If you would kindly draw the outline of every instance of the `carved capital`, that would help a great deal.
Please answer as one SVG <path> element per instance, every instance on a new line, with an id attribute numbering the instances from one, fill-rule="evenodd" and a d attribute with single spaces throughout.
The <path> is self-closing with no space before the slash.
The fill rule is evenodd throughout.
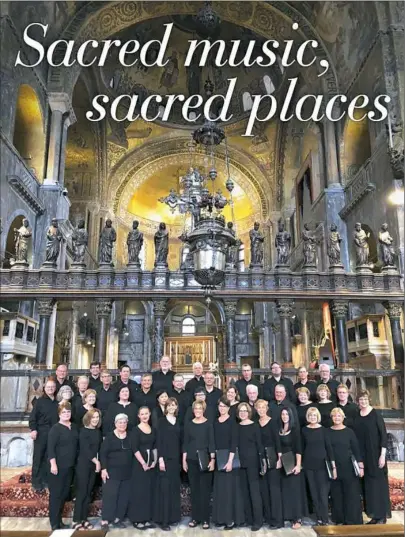
<path id="1" fill-rule="evenodd" d="M 153 303 L 153 307 L 154 315 L 157 316 L 164 316 L 166 312 L 166 301 L 164 300 L 154 300 Z"/>
<path id="2" fill-rule="evenodd" d="M 280 318 L 281 317 L 286 317 L 290 318 L 292 314 L 293 310 L 293 302 L 286 300 L 279 300 L 277 301 L 276 302 L 276 310 Z"/>
<path id="3" fill-rule="evenodd" d="M 226 318 L 231 318 L 235 316 L 237 309 L 237 301 L 235 300 L 227 300 L 225 301 L 224 302 L 224 310 Z"/>
<path id="4" fill-rule="evenodd" d="M 100 299 L 102 300 L 96 300 L 96 313 L 97 317 L 107 317 L 111 314 L 112 308 L 112 300 L 104 299 Z"/>
<path id="5" fill-rule="evenodd" d="M 37 302 L 37 310 L 41 318 L 42 317 L 50 317 L 53 311 L 53 308 L 55 304 L 55 300 L 53 299 L 38 299 Z"/>
<path id="6" fill-rule="evenodd" d="M 333 301 L 331 305 L 331 309 L 334 316 L 334 317 L 341 318 L 345 318 L 347 317 L 348 309 L 348 302 L 344 301 Z"/>
<path id="7" fill-rule="evenodd" d="M 383 305 L 386 309 L 388 315 L 390 319 L 399 319 L 403 310 L 402 303 L 398 302 L 384 302 Z"/>

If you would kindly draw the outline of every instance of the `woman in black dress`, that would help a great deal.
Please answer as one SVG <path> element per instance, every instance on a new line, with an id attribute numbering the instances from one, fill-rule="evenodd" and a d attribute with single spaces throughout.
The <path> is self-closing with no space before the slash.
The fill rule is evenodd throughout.
<path id="1" fill-rule="evenodd" d="M 49 517 L 52 530 L 63 529 L 68 527 L 62 523 L 62 514 L 65 501 L 68 497 L 73 477 L 77 453 L 79 433 L 75 425 L 71 423 L 71 407 L 70 403 L 61 403 L 58 408 L 59 422 L 53 426 L 49 432 L 47 449 L 50 466 L 49 483 Z"/>
<path id="2" fill-rule="evenodd" d="M 317 406 L 310 399 L 311 394 L 309 389 L 305 387 L 301 387 L 296 390 L 297 398 L 297 412 L 300 428 L 307 426 L 307 421 L 306 416 L 307 412 L 310 407 Z"/>
<path id="3" fill-rule="evenodd" d="M 201 401 L 195 401 L 192 406 L 192 410 L 195 418 L 185 424 L 183 450 L 183 470 L 188 473 L 191 492 L 192 519 L 188 526 L 194 528 L 202 522 L 202 529 L 209 529 L 210 503 L 212 484 L 212 473 L 215 467 L 215 447 L 213 425 L 204 415 L 206 408 L 206 403 Z M 204 464 L 208 463 L 206 467 L 201 468 L 200 464 Z"/>
<path id="4" fill-rule="evenodd" d="M 333 479 L 336 479 L 336 467 L 334 455 L 327 430 L 320 423 L 321 417 L 319 410 L 314 407 L 310 407 L 307 412 L 307 419 L 308 425 L 302 429 L 303 459 L 303 466 L 305 476 L 312 502 L 318 525 L 328 525 L 328 502 L 330 486 L 329 476 L 327 471 L 326 464 L 330 466 L 332 473 Z"/>
<path id="5" fill-rule="evenodd" d="M 130 389 L 126 386 L 122 386 L 117 393 L 118 397 L 118 401 L 110 403 L 105 418 L 103 428 L 103 435 L 113 431 L 115 427 L 115 417 L 119 414 L 123 413 L 128 417 L 127 429 L 129 433 L 138 422 L 138 414 L 136 404 L 130 401 Z"/>
<path id="6" fill-rule="evenodd" d="M 332 427 L 332 420 L 329 414 L 336 405 L 331 399 L 331 393 L 328 386 L 324 384 L 320 384 L 317 388 L 317 392 L 316 390 L 318 401 L 316 406 L 320 412 L 321 418 L 321 425 L 326 428 Z"/>
<path id="7" fill-rule="evenodd" d="M 301 468 L 302 452 L 300 432 L 300 428 L 294 422 L 294 415 L 290 408 L 284 408 L 281 412 L 280 418 L 282 424 L 279 433 L 282 454 L 292 453 L 295 459 L 295 466 L 291 474 L 287 475 L 284 468 L 281 473 L 281 488 L 284 520 L 288 520 L 292 521 L 292 529 L 300 529 L 302 517 L 306 515 L 306 501 L 305 486 L 302 477 Z"/>
<path id="8" fill-rule="evenodd" d="M 76 404 L 74 415 L 74 422 L 78 428 L 83 427 L 83 418 L 86 413 L 94 408 L 96 403 L 96 398 L 97 394 L 96 391 L 92 389 L 87 389 L 84 393 L 82 397 L 82 405 Z"/>
<path id="9" fill-rule="evenodd" d="M 278 529 L 284 527 L 281 496 L 280 497 L 281 479 L 281 448 L 278 430 L 277 421 L 268 416 L 268 402 L 260 398 L 256 403 L 255 407 L 259 417 L 259 424 L 264 452 L 266 456 L 267 468 L 266 474 L 260 478 L 261 493 L 263 504 L 265 520 L 271 529 Z"/>
<path id="10" fill-rule="evenodd" d="M 216 450 L 216 455 L 217 467 L 214 476 L 213 505 L 213 522 L 218 526 L 225 526 L 225 530 L 229 530 L 244 523 L 244 509 L 240 481 L 239 468 L 234 468 L 234 458 L 238 451 L 237 441 L 238 439 L 238 426 L 235 420 L 229 415 L 230 405 L 229 399 L 225 395 L 220 398 L 218 405 L 219 418 L 214 421 L 214 434 Z M 227 463 L 223 467 L 223 462 Z"/>
<path id="11" fill-rule="evenodd" d="M 332 410 L 331 414 L 333 425 L 329 430 L 329 435 L 336 462 L 337 479 L 331 481 L 332 519 L 334 524 L 355 525 L 363 524 L 361 500 L 361 492 L 360 477 L 364 476 L 363 463 L 357 439 L 353 430 L 344 425 L 345 414 L 341 408 L 337 407 Z M 359 476 L 356 476 L 353 465 L 352 456 L 359 466 Z"/>
<path id="12" fill-rule="evenodd" d="M 337 407 L 342 409 L 345 416 L 344 425 L 352 429 L 353 429 L 355 420 L 359 412 L 359 409 L 357 405 L 349 400 L 349 390 L 345 384 L 340 384 L 337 389 Z"/>
<path id="13" fill-rule="evenodd" d="M 159 524 L 162 530 L 167 531 L 171 530 L 170 525 L 178 523 L 181 518 L 180 498 L 181 442 L 181 431 L 180 422 L 178 417 L 179 403 L 175 398 L 169 398 L 166 404 L 165 412 L 165 416 L 160 419 L 157 427 L 156 436 L 156 440 L 159 470 L 157 480 L 157 491 L 155 503 L 155 510 L 154 521 Z"/>
<path id="14" fill-rule="evenodd" d="M 156 479 L 156 472 L 155 470 L 157 462 L 156 435 L 155 430 L 150 426 L 149 422 L 151 415 L 149 408 L 145 406 L 139 408 L 138 414 L 139 424 L 131 430 L 131 444 L 134 455 L 132 475 L 132 487 L 128 512 L 128 516 L 135 528 L 143 530 L 154 527 L 153 521 L 153 496 Z"/>
<path id="15" fill-rule="evenodd" d="M 365 506 L 365 512 L 371 519 L 367 524 L 385 524 L 387 518 L 391 518 L 391 508 L 388 483 L 388 470 L 386 461 L 387 441 L 387 434 L 384 421 L 380 414 L 370 405 L 370 395 L 368 391 L 363 391 L 358 394 L 358 400 L 360 411 L 354 422 L 354 430 L 356 434 L 364 463 L 364 467 L 363 494 Z"/>
<path id="16" fill-rule="evenodd" d="M 250 405 L 247 403 L 240 403 L 238 407 L 238 415 L 240 422 L 238 426 L 238 442 L 241 470 L 240 468 L 241 479 L 241 483 L 244 499 L 246 522 L 251 525 L 251 531 L 257 531 L 262 527 L 263 521 L 263 510 L 260 489 L 260 473 L 265 474 L 264 449 L 262 443 L 259 425 L 251 420 L 252 412 Z"/>
<path id="17" fill-rule="evenodd" d="M 231 386 L 227 389 L 226 396 L 230 404 L 229 414 L 236 422 L 237 416 L 237 409 L 240 402 L 240 398 L 239 393 L 236 387 L 235 386 Z"/>
<path id="18" fill-rule="evenodd" d="M 103 482 L 102 497 L 102 515 L 101 528 L 108 531 L 110 524 L 118 528 L 126 528 L 123 520 L 127 512 L 131 487 L 131 475 L 133 455 L 130 442 L 129 435 L 127 431 L 128 419 L 127 415 L 122 413 L 115 416 L 115 430 L 107 434 L 102 443 L 100 448 L 101 476 Z"/>
<path id="19" fill-rule="evenodd" d="M 101 464 L 99 460 L 99 454 L 102 438 L 100 429 L 101 425 L 101 412 L 96 409 L 89 409 L 83 417 L 83 426 L 79 433 L 79 452 L 75 476 L 75 483 L 76 497 L 73 518 L 73 529 L 84 529 L 88 530 L 93 529 L 93 525 L 87 520 L 89 506 L 93 489 L 95 484 L 96 476 L 101 470 Z"/>
<path id="20" fill-rule="evenodd" d="M 167 402 L 169 398 L 167 391 L 162 390 L 157 393 L 156 400 L 156 407 L 152 411 L 151 419 L 152 427 L 157 428 L 160 419 L 165 416 L 165 410 Z"/>
<path id="21" fill-rule="evenodd" d="M 49 465 L 47 453 L 47 447 L 48 435 L 51 427 L 57 423 L 59 418 L 58 413 L 58 403 L 55 398 L 56 384 L 54 378 L 50 377 L 44 381 L 43 395 L 34 402 L 32 411 L 29 420 L 29 426 L 34 449 L 33 453 L 32 472 L 32 486 L 35 491 L 41 491 L 48 487 L 48 483 Z"/>

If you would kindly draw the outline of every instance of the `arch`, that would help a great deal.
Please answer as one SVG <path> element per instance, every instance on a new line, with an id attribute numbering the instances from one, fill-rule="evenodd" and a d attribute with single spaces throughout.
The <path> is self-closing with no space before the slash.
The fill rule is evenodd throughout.
<path id="1" fill-rule="evenodd" d="M 16 437 L 12 438 L 7 447 L 8 456 L 7 459 L 7 466 L 14 467 L 27 466 L 29 458 L 29 447 L 27 442 L 24 438 Z"/>
<path id="2" fill-rule="evenodd" d="M 42 183 L 44 176 L 45 152 L 45 145 L 44 118 L 42 108 L 37 94 L 33 88 L 27 84 L 22 84 L 19 88 L 17 96 L 13 140 L 13 144 L 23 161 L 37 179 Z"/>
<path id="3" fill-rule="evenodd" d="M 191 316 L 187 316 L 183 319 L 182 324 L 182 335 L 195 335 L 196 331 L 196 324 L 194 318 Z"/>

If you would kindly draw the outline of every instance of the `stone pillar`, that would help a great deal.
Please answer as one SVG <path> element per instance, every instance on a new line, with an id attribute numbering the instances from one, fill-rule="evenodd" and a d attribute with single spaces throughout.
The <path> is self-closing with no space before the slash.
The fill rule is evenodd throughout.
<path id="1" fill-rule="evenodd" d="M 2 67 L 1 72 L 1 83 L 0 88 L 1 102 L 5 104 L 2 107 L 2 130 L 6 137 L 12 142 L 13 140 L 13 136 L 18 94 L 17 96 L 18 86 L 17 80 L 18 74 L 11 68 Z"/>
<path id="2" fill-rule="evenodd" d="M 97 299 L 96 302 L 97 330 L 96 344 L 95 353 L 95 361 L 105 365 L 106 360 L 107 344 L 108 327 L 108 323 L 112 308 L 112 301 L 107 299 Z"/>
<path id="3" fill-rule="evenodd" d="M 403 367 L 404 361 L 404 347 L 402 337 L 400 320 L 402 311 L 402 304 L 398 302 L 386 302 L 383 304 L 387 311 L 390 322 L 392 338 L 393 350 L 394 348 L 395 367 Z"/>
<path id="4" fill-rule="evenodd" d="M 336 340 L 337 348 L 339 355 L 339 366 L 345 367 L 348 362 L 349 357 L 348 352 L 348 347 L 346 329 L 346 324 L 348 309 L 348 302 L 336 300 L 332 302 L 332 312 L 334 316 L 335 321 L 336 335 Z"/>
<path id="5" fill-rule="evenodd" d="M 290 322 L 293 310 L 293 303 L 288 300 L 278 300 L 276 303 L 276 309 L 280 319 L 281 350 L 281 360 L 286 367 L 292 367 L 292 354 L 291 339 Z"/>
<path id="6" fill-rule="evenodd" d="M 79 364 L 79 351 L 77 339 L 80 332 L 79 328 L 80 306 L 80 302 L 76 301 L 72 301 L 72 318 L 70 340 L 70 347 L 69 366 L 73 369 L 78 368 Z"/>
<path id="7" fill-rule="evenodd" d="M 35 361 L 38 366 L 44 367 L 46 364 L 47 353 L 49 332 L 50 320 L 55 302 L 53 299 L 39 299 L 37 302 L 37 309 L 39 316 L 39 325 L 37 337 L 37 341 L 36 356 Z"/>
<path id="8" fill-rule="evenodd" d="M 70 101 L 69 96 L 65 93 L 49 93 L 49 105 L 52 112 L 50 134 L 48 149 L 48 157 L 46 177 L 44 184 L 55 184 L 59 182 L 60 172 L 61 155 L 65 152 L 65 147 L 62 147 L 62 143 L 64 128 L 63 124 L 64 120 L 63 115 L 70 111 Z"/>
<path id="9" fill-rule="evenodd" d="M 160 360 L 164 353 L 164 322 L 166 311 L 166 300 L 153 300 L 154 326 L 154 351 L 153 358 L 152 369 L 156 368 L 156 364 L 159 364 Z"/>
<path id="10" fill-rule="evenodd" d="M 224 300 L 224 309 L 226 321 L 226 330 L 227 352 L 226 358 L 225 362 L 236 364 L 235 331 L 235 318 L 237 307 L 237 301 L 233 300 Z"/>
<path id="11" fill-rule="evenodd" d="M 336 140 L 335 125 L 333 121 L 325 120 L 322 125 L 323 125 L 324 141 L 324 150 L 326 166 L 325 166 L 327 177 L 327 186 L 328 188 L 332 185 L 340 184 L 338 165 Z"/>
<path id="12" fill-rule="evenodd" d="M 70 115 L 65 117 L 63 123 L 61 141 L 60 163 L 59 168 L 59 182 L 61 187 L 65 186 L 64 185 L 65 166 L 66 154 L 65 147 L 66 149 L 67 141 L 68 129 L 70 125 L 75 121 Z"/>
<path id="13" fill-rule="evenodd" d="M 386 408 L 385 402 L 384 391 L 384 383 L 383 381 L 384 377 L 380 375 L 376 377 L 377 381 L 378 393 L 379 407 L 382 408 Z"/>

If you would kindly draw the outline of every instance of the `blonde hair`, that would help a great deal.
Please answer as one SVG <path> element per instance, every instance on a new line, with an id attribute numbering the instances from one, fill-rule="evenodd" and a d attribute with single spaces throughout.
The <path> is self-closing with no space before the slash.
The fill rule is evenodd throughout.
<path id="1" fill-rule="evenodd" d="M 268 408 L 269 404 L 268 406 L 268 401 L 267 401 L 263 399 L 259 399 L 255 402 L 254 406 L 256 410 L 257 409 L 259 405 L 263 405 L 263 404 Z"/>
<path id="2" fill-rule="evenodd" d="M 331 417 L 336 414 L 340 414 L 344 419 L 346 417 L 344 412 L 341 408 L 337 407 L 336 407 L 331 410 L 330 415 Z"/>
<path id="3" fill-rule="evenodd" d="M 348 388 L 345 384 L 341 383 L 342 384 L 339 384 L 336 390 L 336 391 L 340 389 L 345 389 L 347 393 L 349 393 L 349 389 Z"/>
<path id="4" fill-rule="evenodd" d="M 92 394 L 96 396 L 94 397 L 97 397 L 97 393 L 96 390 L 92 389 L 87 389 L 84 393 L 82 397 L 82 403 L 84 404 L 86 403 L 86 399 L 88 396 Z"/>
<path id="5" fill-rule="evenodd" d="M 193 412 L 194 410 L 197 406 L 201 406 L 202 407 L 204 412 L 206 411 L 207 405 L 205 401 L 199 401 L 197 400 L 193 402 L 192 407 Z"/>
<path id="6" fill-rule="evenodd" d="M 317 388 L 316 393 L 319 400 L 319 395 L 320 391 L 324 390 L 327 391 L 328 395 L 328 399 L 331 395 L 331 394 L 330 390 L 328 386 L 324 384 L 320 384 Z M 324 365 L 326 365 L 325 363 Z"/>
<path id="7" fill-rule="evenodd" d="M 308 418 L 310 413 L 312 413 L 316 414 L 317 418 L 317 423 L 320 423 L 321 421 L 321 415 L 319 411 L 316 407 L 311 407 L 307 410 L 306 414 L 306 418 L 307 422 L 309 421 Z"/>
<path id="8" fill-rule="evenodd" d="M 309 398 L 310 394 L 310 390 L 307 388 L 305 387 L 301 387 L 296 389 L 297 397 L 298 395 L 298 394 L 302 393 L 306 393 L 308 396 Z"/>

